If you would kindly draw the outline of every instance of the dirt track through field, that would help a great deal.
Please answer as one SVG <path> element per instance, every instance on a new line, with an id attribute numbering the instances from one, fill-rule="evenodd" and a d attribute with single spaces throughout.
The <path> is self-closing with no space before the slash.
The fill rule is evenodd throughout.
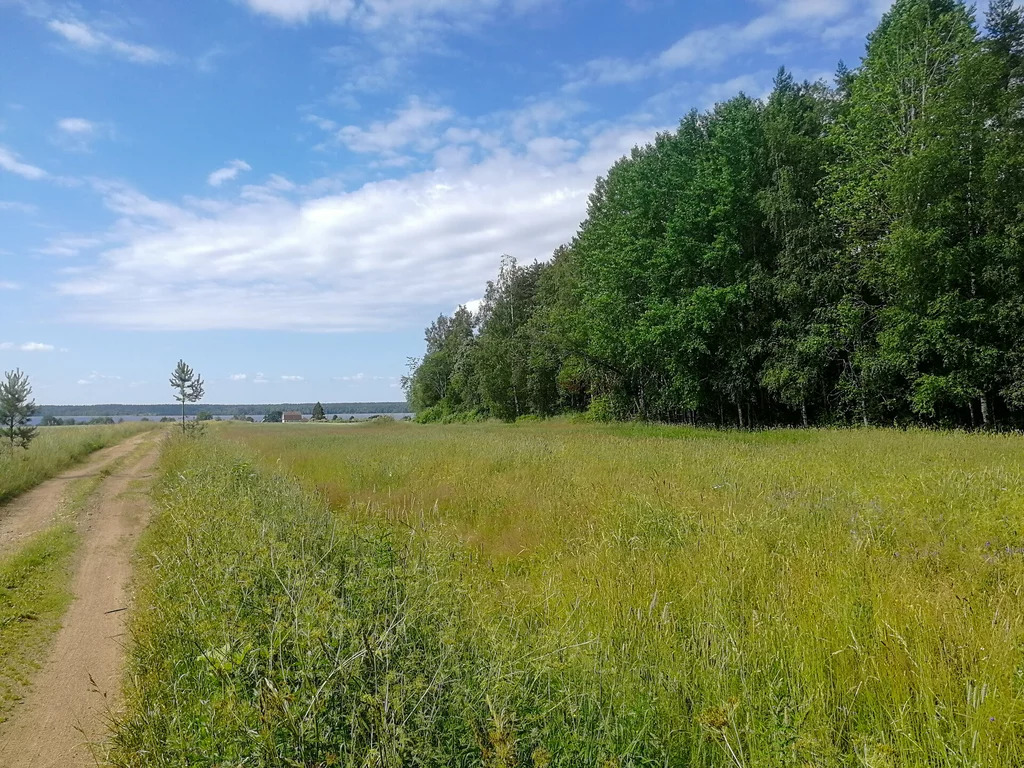
<path id="1" fill-rule="evenodd" d="M 152 438 L 152 433 L 143 433 L 122 442 L 99 450 L 92 454 L 83 462 L 74 466 L 57 476 L 20 495 L 5 505 L 0 505 L 0 555 L 17 548 L 20 542 L 46 528 L 58 518 L 71 485 L 77 480 L 97 475 L 119 459 L 128 455 L 146 440 Z"/>
<path id="2" fill-rule="evenodd" d="M 0 726 L 0 766 L 7 768 L 59 768 L 97 765 L 91 745 L 103 740 L 108 716 L 119 696 L 128 592 L 134 544 L 149 515 L 147 488 L 158 453 L 157 435 L 148 433 L 109 449 L 54 481 L 47 482 L 0 512 L 0 536 L 24 537 L 30 531 L 42 529 L 58 515 L 63 496 L 72 480 L 102 470 L 121 458 L 128 457 L 125 465 L 104 478 L 77 523 L 81 539 L 71 586 L 74 599 L 55 638 L 48 658 L 34 677 L 26 698 L 13 708 L 9 721 Z M 10 512 L 24 518 L 19 521 L 12 518 Z"/>

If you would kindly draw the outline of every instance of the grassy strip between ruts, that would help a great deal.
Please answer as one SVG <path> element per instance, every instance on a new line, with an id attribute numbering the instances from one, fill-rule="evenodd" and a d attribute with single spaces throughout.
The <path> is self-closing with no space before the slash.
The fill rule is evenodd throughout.
<path id="1" fill-rule="evenodd" d="M 60 620 L 71 599 L 68 583 L 71 563 L 77 539 L 74 527 L 71 523 L 61 523 L 35 535 L 16 551 L 0 558 L 0 721 L 6 719 L 5 714 L 29 681 L 31 674 L 60 624 Z"/>
<path id="2" fill-rule="evenodd" d="M 800 767 L 1017 766 L 1024 752 L 1021 655 L 1020 456 L 1017 439 L 888 432 L 786 432 L 750 436 L 657 428 L 603 430 L 559 424 L 468 428 L 364 427 L 329 430 L 224 430 L 262 444 L 263 459 L 217 439 L 175 444 L 165 458 L 160 515 L 145 544 L 148 566 L 136 615 L 127 715 L 117 724 L 114 754 L 117 765 L 386 766 L 408 765 Z M 275 469 L 275 458 L 307 480 L 317 468 L 338 509 Z"/>
<path id="3" fill-rule="evenodd" d="M 157 424 L 146 422 L 126 422 L 118 425 L 90 425 L 41 428 L 27 450 L 18 449 L 13 452 L 0 450 L 0 504 L 52 477 L 99 449 L 112 445 L 141 432 L 155 428 Z"/>

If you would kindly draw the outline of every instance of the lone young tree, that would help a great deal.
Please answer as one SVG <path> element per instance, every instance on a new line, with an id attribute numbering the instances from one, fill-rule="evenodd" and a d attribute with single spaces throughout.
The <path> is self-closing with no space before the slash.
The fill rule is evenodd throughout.
<path id="1" fill-rule="evenodd" d="M 191 369 L 183 360 L 179 360 L 169 382 L 175 392 L 174 399 L 181 403 L 181 422 L 183 434 L 186 430 L 185 413 L 185 403 L 190 402 L 198 402 L 205 395 L 202 378 Z"/>
<path id="2" fill-rule="evenodd" d="M 32 391 L 27 374 L 16 369 L 5 373 L 5 380 L 0 383 L 0 438 L 7 442 L 11 451 L 18 447 L 27 449 L 37 430 L 28 424 L 28 420 L 36 411 L 35 403 L 30 399 Z"/>
<path id="3" fill-rule="evenodd" d="M 326 419 L 325 413 L 322 405 L 319 401 L 313 406 L 312 413 L 312 421 L 325 421 Z"/>

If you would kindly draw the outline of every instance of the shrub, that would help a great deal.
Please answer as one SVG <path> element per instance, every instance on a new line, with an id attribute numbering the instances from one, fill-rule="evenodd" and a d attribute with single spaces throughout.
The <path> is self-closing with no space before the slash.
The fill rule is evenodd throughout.
<path id="1" fill-rule="evenodd" d="M 612 400 L 609 396 L 602 395 L 593 397 L 584 415 L 585 420 L 596 422 L 609 422 L 615 419 L 615 409 Z"/>

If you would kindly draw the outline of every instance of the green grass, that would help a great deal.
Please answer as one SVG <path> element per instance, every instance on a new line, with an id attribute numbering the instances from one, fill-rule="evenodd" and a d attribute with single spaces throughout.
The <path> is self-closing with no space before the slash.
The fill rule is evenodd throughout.
<path id="1" fill-rule="evenodd" d="M 423 426 L 388 424 L 337 427 L 225 425 L 197 444 L 176 446 L 166 458 L 161 515 L 146 546 L 150 562 L 136 619 L 129 715 L 119 723 L 116 752 L 122 765 L 784 766 L 1015 766 L 1024 764 L 1024 443 L 1021 437 L 871 430 L 740 433 L 638 425 L 588 425 L 557 422 L 508 425 Z"/>
<path id="2" fill-rule="evenodd" d="M 70 566 L 76 543 L 76 535 L 72 523 L 62 523 L 35 535 L 16 552 L 0 558 L 0 723 L 5 719 L 5 714 L 27 684 L 51 638 L 60 625 L 60 620 L 71 599 L 69 588 Z"/>
<path id="3" fill-rule="evenodd" d="M 154 423 L 140 422 L 126 422 L 116 425 L 98 425 L 40 428 L 27 450 L 17 449 L 12 453 L 8 450 L 0 450 L 0 504 L 58 474 L 95 451 L 123 440 L 131 436 L 155 427 Z"/>

